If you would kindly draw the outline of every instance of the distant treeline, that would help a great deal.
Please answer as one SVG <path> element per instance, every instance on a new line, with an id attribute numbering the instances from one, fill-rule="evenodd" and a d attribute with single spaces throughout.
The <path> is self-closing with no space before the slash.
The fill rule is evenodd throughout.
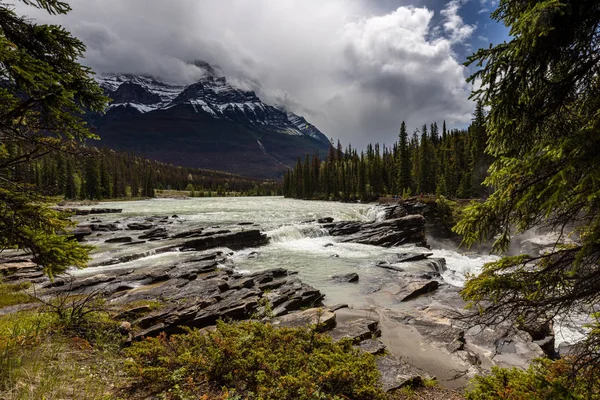
<path id="1" fill-rule="evenodd" d="M 52 152 L 32 160 L 26 158 L 31 150 L 8 144 L 7 149 L 11 157 L 24 157 L 23 161 L 13 167 L 5 178 L 11 181 L 28 184 L 35 187 L 50 196 L 62 196 L 66 199 L 89 199 L 93 200 L 144 197 L 155 197 L 155 190 L 186 190 L 196 196 L 221 196 L 233 193 L 241 195 L 281 195 L 281 182 L 255 179 L 218 171 L 180 167 L 143 158 L 130 153 L 117 152 L 113 150 L 90 147 L 74 147 L 67 150 Z"/>
<path id="2" fill-rule="evenodd" d="M 478 103 L 472 124 L 465 130 L 447 130 L 445 120 L 440 131 L 437 124 L 423 125 L 421 130 L 415 131 L 410 140 L 406 128 L 406 124 L 402 122 L 398 141 L 389 147 L 377 144 L 368 146 L 366 152 L 359 153 L 350 146 L 344 151 L 339 141 L 336 147 L 332 146 L 326 160 L 320 160 L 317 155 L 306 155 L 304 162 L 299 158 L 293 171 L 288 171 L 284 177 L 283 192 L 286 197 L 305 199 L 338 200 L 348 201 L 357 200 L 371 200 L 384 195 L 394 195 L 403 196 L 425 194 L 436 194 L 448 197 L 469 198 L 478 198 L 486 195 L 488 188 L 481 186 L 493 158 L 484 152 L 486 145 L 487 135 L 484 123 L 484 111 L 482 106 Z"/>

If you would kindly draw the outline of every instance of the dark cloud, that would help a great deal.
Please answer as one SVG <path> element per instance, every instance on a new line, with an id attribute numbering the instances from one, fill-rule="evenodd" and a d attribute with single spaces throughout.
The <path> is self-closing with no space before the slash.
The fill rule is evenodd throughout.
<path id="1" fill-rule="evenodd" d="M 434 11 L 424 7 L 405 6 L 392 8 L 364 0 L 256 0 L 251 2 L 240 0 L 180 0 L 167 2 L 155 0 L 71 0 L 73 11 L 65 17 L 49 17 L 38 11 L 20 5 L 16 10 L 44 22 L 60 23 L 84 41 L 88 48 L 84 62 L 102 73 L 113 72 L 143 74 L 177 82 L 193 82 L 202 72 L 190 62 L 199 58 L 217 66 L 238 86 L 255 90 L 268 102 L 283 104 L 304 115 L 327 134 L 359 147 L 374 141 L 390 143 L 395 139 L 402 118 L 412 127 L 436 120 L 461 125 L 469 121 L 473 105 L 468 99 L 470 88 L 465 82 L 466 69 L 457 61 L 453 46 L 463 42 L 472 35 L 474 27 L 464 23 L 458 14 L 462 2 L 453 0 L 437 15 L 439 23 L 434 24 Z"/>

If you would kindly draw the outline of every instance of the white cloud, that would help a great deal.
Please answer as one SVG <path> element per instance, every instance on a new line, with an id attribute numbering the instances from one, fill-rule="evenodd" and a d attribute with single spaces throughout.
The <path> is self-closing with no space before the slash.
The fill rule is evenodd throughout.
<path id="1" fill-rule="evenodd" d="M 445 18 L 443 25 L 446 32 L 449 36 L 449 39 L 454 43 L 462 43 L 469 39 L 477 27 L 474 25 L 465 24 L 462 18 L 458 13 L 458 11 L 463 4 L 463 0 L 452 0 L 446 4 L 446 8 L 442 9 L 441 13 Z"/>
<path id="2" fill-rule="evenodd" d="M 433 11 L 423 7 L 402 6 L 384 16 L 367 0 L 253 0 L 180 0 L 173 2 L 158 0 L 71 0 L 73 12 L 57 20 L 87 44 L 86 63 L 100 72 L 124 72 L 150 75 L 173 81 L 190 82 L 197 78 L 198 70 L 187 62 L 199 58 L 217 66 L 234 82 L 252 88 L 267 101 L 286 104 L 304 115 L 325 133 L 360 148 L 374 141 L 390 143 L 396 139 L 400 123 L 404 119 L 411 128 L 446 118 L 449 125 L 468 123 L 473 106 L 468 97 L 471 87 L 465 83 L 466 68 L 459 63 L 452 49 L 453 44 L 466 40 L 475 28 L 464 23 L 458 14 L 460 3 L 454 0 L 443 11 L 443 31 L 432 25 Z M 18 7 L 19 11 L 47 21 L 57 21 L 29 8 Z"/>

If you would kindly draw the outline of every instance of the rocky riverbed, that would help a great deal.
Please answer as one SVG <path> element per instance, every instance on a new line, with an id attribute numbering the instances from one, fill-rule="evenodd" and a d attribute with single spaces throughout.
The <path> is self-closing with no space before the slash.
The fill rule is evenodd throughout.
<path id="1" fill-rule="evenodd" d="M 183 326 L 211 329 L 218 319 L 230 320 L 259 319 L 281 326 L 296 326 L 317 323 L 336 340 L 347 337 L 363 350 L 376 355 L 386 391 L 428 377 L 434 377 L 449 388 L 463 387 L 471 376 L 490 369 L 492 365 L 525 366 L 533 358 L 543 356 L 544 351 L 554 347 L 552 330 L 519 331 L 509 327 L 493 330 L 465 325 L 455 318 L 463 312 L 464 304 L 459 295 L 459 288 L 449 284 L 443 277 L 449 272 L 446 259 L 439 257 L 427 247 L 426 218 L 398 205 L 390 205 L 376 209 L 377 220 L 368 219 L 346 221 L 323 217 L 293 225 L 300 232 L 308 232 L 331 242 L 320 246 L 320 251 L 338 251 L 337 258 L 341 264 L 347 256 L 342 250 L 353 250 L 352 244 L 387 249 L 384 258 L 369 260 L 369 270 L 344 271 L 340 265 L 341 274 L 330 273 L 327 286 L 361 296 L 360 305 L 333 303 L 328 293 L 304 282 L 296 271 L 282 266 L 260 270 L 241 268 L 261 261 L 262 253 L 286 226 L 276 228 L 260 221 L 231 221 L 218 225 L 202 223 L 187 215 L 156 215 L 138 216 L 109 210 L 103 215 L 92 215 L 84 210 L 78 213 L 80 224 L 72 234 L 78 240 L 99 247 L 88 269 L 68 273 L 49 282 L 25 255 L 5 253 L 0 266 L 0 273 L 9 282 L 31 281 L 35 283 L 36 293 L 44 299 L 69 294 L 102 296 L 108 306 L 123 310 L 116 316 L 130 332 L 130 340 L 136 340 L 164 332 L 168 334 L 181 332 Z M 16 312 L 16 307 L 1 309 L 0 313 Z"/>

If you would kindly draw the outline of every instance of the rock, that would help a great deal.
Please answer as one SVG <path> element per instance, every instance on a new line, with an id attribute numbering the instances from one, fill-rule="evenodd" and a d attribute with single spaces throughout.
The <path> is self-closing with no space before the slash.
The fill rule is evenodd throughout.
<path id="1" fill-rule="evenodd" d="M 318 331 L 323 332 L 333 329 L 336 325 L 336 314 L 324 308 L 314 308 L 270 319 L 270 323 L 274 326 L 281 327 L 289 327 L 291 328 L 316 326 Z"/>
<path id="2" fill-rule="evenodd" d="M 333 224 L 329 229 L 329 233 L 333 236 L 349 236 L 341 241 L 388 247 L 396 246 L 413 243 L 423 247 L 426 246 L 425 229 L 425 218 L 420 215 L 412 215 L 404 217 L 380 222 L 341 222 Z"/>
<path id="3" fill-rule="evenodd" d="M 114 319 L 117 320 L 128 319 L 132 319 L 138 317 L 143 314 L 146 314 L 152 311 L 151 307 L 147 305 L 141 305 L 143 306 L 138 306 L 122 312 L 114 316 Z"/>
<path id="4" fill-rule="evenodd" d="M 132 328 L 131 323 L 127 322 L 128 321 L 123 321 L 119 326 L 119 328 L 118 328 L 121 333 L 126 334 L 130 332 Z"/>
<path id="5" fill-rule="evenodd" d="M 332 279 L 339 282 L 357 283 L 359 281 L 359 277 L 358 274 L 354 273 L 347 273 L 349 274 L 344 274 L 336 275 L 332 276 Z"/>
<path id="6" fill-rule="evenodd" d="M 99 208 L 94 208 L 87 210 L 80 209 L 74 208 L 62 208 L 58 207 L 54 209 L 56 209 L 60 211 L 63 211 L 75 214 L 76 215 L 87 215 L 100 214 L 117 213 L 121 213 L 122 209 Z"/>
<path id="7" fill-rule="evenodd" d="M 333 254 L 329 257 L 332 258 L 339 258 L 339 255 L 337 254 Z"/>
<path id="8" fill-rule="evenodd" d="M 432 253 L 400 253 L 396 256 L 398 256 L 398 261 L 396 262 L 400 263 L 416 261 L 424 260 L 434 254 Z"/>
<path id="9" fill-rule="evenodd" d="M 172 239 L 189 238 L 196 237 L 201 235 L 204 231 L 204 229 L 202 228 L 196 228 L 198 229 L 194 229 L 172 235 Z"/>
<path id="10" fill-rule="evenodd" d="M 377 367 L 381 375 L 381 381 L 382 387 L 385 392 L 388 392 L 399 389 L 406 386 L 417 386 L 422 384 L 423 380 L 422 371 L 418 370 L 406 363 L 392 356 L 382 356 L 375 359 Z"/>
<path id="11" fill-rule="evenodd" d="M 450 343 L 446 346 L 446 348 L 450 353 L 454 353 L 458 351 L 464 350 L 466 342 L 464 335 L 464 331 L 461 331 L 457 337 Z"/>
<path id="12" fill-rule="evenodd" d="M 267 236 L 258 230 L 249 230 L 247 231 L 234 232 L 215 235 L 196 239 L 185 242 L 181 247 L 181 251 L 192 250 L 199 251 L 217 247 L 227 247 L 233 250 L 237 250 L 250 247 L 257 247 L 266 244 L 268 240 Z"/>
<path id="13" fill-rule="evenodd" d="M 119 237 L 115 238 L 112 238 L 105 240 L 105 243 L 129 243 L 133 242 L 133 239 L 130 237 Z"/>
<path id="14" fill-rule="evenodd" d="M 138 223 L 131 223 L 127 225 L 127 228 L 130 230 L 147 230 L 152 228 L 154 224 L 150 223 L 144 223 L 140 222 Z"/>
<path id="15" fill-rule="evenodd" d="M 369 353 L 373 355 L 382 355 L 385 351 L 386 347 L 381 341 L 372 339 L 366 339 L 356 346 L 361 350 L 365 352 Z"/>
<path id="16" fill-rule="evenodd" d="M 328 243 L 322 246 L 325 247 L 325 248 L 334 246 L 334 244 L 332 243 Z"/>
<path id="17" fill-rule="evenodd" d="M 326 218 L 321 218 L 317 220 L 317 223 L 321 224 L 330 223 L 331 223 L 335 220 L 331 217 L 324 217 Z"/>
<path id="18" fill-rule="evenodd" d="M 73 237 L 74 238 L 79 242 L 83 241 L 86 235 L 87 236 L 88 236 L 92 234 L 92 230 L 88 227 L 78 227 L 69 232 L 69 236 Z"/>
<path id="19" fill-rule="evenodd" d="M 400 291 L 396 293 L 396 297 L 402 302 L 412 300 L 420 296 L 431 292 L 436 290 L 439 286 L 439 282 L 432 280 L 414 280 L 407 282 L 404 286 Z"/>
<path id="20" fill-rule="evenodd" d="M 376 263 L 376 266 L 382 268 L 391 270 L 399 272 L 403 272 L 406 270 L 405 269 L 393 264 L 389 264 L 388 262 L 383 261 Z"/>
<path id="21" fill-rule="evenodd" d="M 254 223 L 252 222 L 241 222 L 236 225 L 241 226 L 245 226 L 254 225 Z"/>
<path id="22" fill-rule="evenodd" d="M 378 328 L 378 321 L 365 318 L 358 318 L 347 321 L 341 322 L 328 334 L 336 341 L 346 338 L 351 339 L 354 343 L 380 336 L 380 332 Z"/>
<path id="23" fill-rule="evenodd" d="M 168 235 L 166 229 L 162 227 L 157 227 L 144 232 L 141 236 L 140 234 L 139 239 L 163 239 L 168 237 Z"/>
<path id="24" fill-rule="evenodd" d="M 179 217 L 179 216 L 175 214 L 171 216 L 173 217 L 171 218 L 178 219 Z"/>
<path id="25" fill-rule="evenodd" d="M 336 311 L 344 308 L 348 308 L 348 304 L 336 304 L 336 305 L 329 307 L 328 307 L 331 311 L 335 312 Z"/>

